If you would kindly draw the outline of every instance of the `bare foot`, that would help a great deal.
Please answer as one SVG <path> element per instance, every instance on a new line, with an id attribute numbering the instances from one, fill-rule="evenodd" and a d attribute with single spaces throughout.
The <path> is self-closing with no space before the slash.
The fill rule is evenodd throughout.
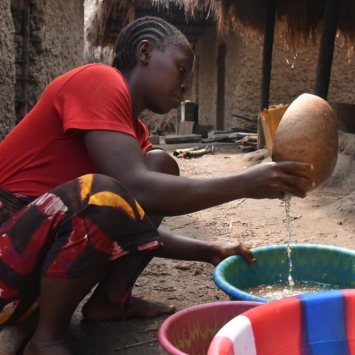
<path id="1" fill-rule="evenodd" d="M 123 316 L 118 306 L 107 301 L 99 303 L 96 301 L 95 302 L 89 300 L 84 306 L 82 311 L 84 319 L 87 321 L 95 322 L 106 321 L 115 321 L 124 319 L 141 318 L 153 318 L 165 314 L 172 314 L 177 310 L 174 306 L 152 301 L 141 299 L 136 297 L 132 297 L 129 308 L 125 315 Z"/>
<path id="2" fill-rule="evenodd" d="M 27 345 L 25 349 L 23 354 L 26 355 L 73 355 L 66 347 L 64 341 L 58 341 L 48 342 L 38 343 L 31 340 Z"/>
<path id="3" fill-rule="evenodd" d="M 216 266 L 222 261 L 228 257 L 234 255 L 241 255 L 250 263 L 254 263 L 257 261 L 256 260 L 250 250 L 249 251 L 250 248 L 240 243 L 239 244 L 225 243 L 215 243 L 213 246 L 215 250 L 214 254 L 211 258 L 211 263 L 215 266 Z"/>
<path id="4" fill-rule="evenodd" d="M 130 319 L 133 318 L 152 318 L 157 317 L 163 314 L 171 314 L 175 313 L 176 309 L 174 305 L 169 305 L 159 302 L 150 301 L 142 299 L 136 297 L 132 297 L 131 303 L 126 315 L 126 317 Z"/>

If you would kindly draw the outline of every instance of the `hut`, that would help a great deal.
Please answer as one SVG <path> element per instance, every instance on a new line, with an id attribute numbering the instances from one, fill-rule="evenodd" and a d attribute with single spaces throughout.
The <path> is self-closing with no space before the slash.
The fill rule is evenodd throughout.
<path id="1" fill-rule="evenodd" d="M 187 0 L 162 1 L 158 0 L 148 0 L 144 1 L 149 12 L 141 11 L 139 7 L 143 1 L 102 0 L 89 24 L 88 40 L 95 46 L 112 46 L 116 37 L 123 25 L 122 21 L 128 16 L 129 4 L 135 4 L 138 15 L 151 14 L 163 17 L 174 24 L 174 18 L 178 12 L 185 23 L 175 22 L 181 30 L 186 26 L 200 29 L 192 42 L 196 53 L 195 71 L 188 98 L 199 104 L 199 121 L 203 124 L 212 124 L 219 129 L 255 126 L 261 107 L 261 81 L 263 62 L 265 25 L 270 3 L 273 2 L 275 23 L 273 35 L 273 61 L 269 60 L 271 83 L 268 102 L 272 104 L 289 103 L 302 92 L 315 92 L 319 50 L 326 0 L 313 1 L 267 0 Z M 355 63 L 351 54 L 353 46 L 354 23 L 349 20 L 355 16 L 354 5 L 351 0 L 340 0 L 338 28 L 328 99 L 332 104 L 355 104 L 355 86 L 353 78 Z M 203 21 L 204 15 L 209 21 Z"/>
<path id="2" fill-rule="evenodd" d="M 191 43 L 195 43 L 198 39 L 203 31 L 207 28 L 213 19 L 207 15 L 209 10 L 198 7 L 192 10 L 193 17 L 187 16 L 183 0 L 107 0 L 98 2 L 94 0 L 89 0 L 86 5 L 93 6 L 92 15 L 87 24 L 87 33 L 86 37 L 92 46 L 112 46 L 123 27 L 130 22 L 138 18 L 146 16 L 157 16 L 163 18 L 173 24 L 184 33 Z"/>
<path id="3" fill-rule="evenodd" d="M 0 25 L 1 29 L 0 44 L 0 140 L 4 137 L 14 126 L 36 103 L 46 85 L 57 76 L 83 63 L 84 35 L 84 11 L 83 0 L 0 0 Z"/>
<path id="4" fill-rule="evenodd" d="M 186 0 L 187 9 L 193 10 L 197 6 L 211 9 L 216 15 L 218 32 L 226 35 L 231 29 L 237 32 L 257 32 L 264 36 L 260 106 L 260 110 L 269 107 L 270 99 L 270 84 L 272 68 L 272 58 L 276 23 L 285 42 L 292 52 L 296 54 L 298 48 L 303 48 L 309 41 L 316 45 L 319 40 L 319 49 L 316 80 L 315 81 L 314 93 L 327 100 L 328 96 L 336 37 L 341 37 L 342 44 L 346 46 L 349 52 L 353 52 L 353 48 L 355 36 L 355 24 L 353 20 L 355 13 L 355 3 L 350 0 L 322 0 L 312 1 L 302 0 L 297 2 L 289 0 L 264 0 L 260 1 L 230 0 Z M 355 117 L 355 111 L 354 107 L 347 111 Z"/>
<path id="5" fill-rule="evenodd" d="M 86 18 L 85 25 L 86 40 L 85 51 L 85 58 L 87 62 L 100 62 L 108 64 L 112 63 L 114 45 L 117 37 L 124 26 L 135 19 L 146 16 L 154 16 L 163 18 L 181 30 L 186 36 L 191 44 L 195 46 L 199 39 L 206 29 L 210 28 L 214 20 L 213 16 L 208 15 L 210 10 L 198 7 L 193 9 L 193 17 L 186 13 L 183 0 L 116 0 L 108 1 L 86 0 L 85 5 Z M 172 112 L 166 115 L 162 118 L 145 110 L 141 117 L 150 129 L 159 131 L 162 130 L 174 131 L 176 126 L 176 112 Z"/>
<path id="6" fill-rule="evenodd" d="M 127 24 L 135 19 L 146 16 L 155 16 L 160 17 L 168 21 L 181 30 L 192 44 L 195 44 L 205 29 L 209 27 L 213 19 L 208 13 L 209 9 L 192 10 L 193 16 L 187 16 L 183 0 L 110 0 L 108 1 L 86 0 L 85 4 L 86 10 L 86 20 L 85 24 L 86 40 L 86 61 L 95 61 L 99 60 L 109 62 L 112 54 L 110 50 L 112 49 L 119 33 Z"/>

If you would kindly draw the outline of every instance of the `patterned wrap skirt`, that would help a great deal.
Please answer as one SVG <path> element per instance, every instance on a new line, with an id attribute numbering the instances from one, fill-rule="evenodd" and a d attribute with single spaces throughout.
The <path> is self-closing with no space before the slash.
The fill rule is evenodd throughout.
<path id="1" fill-rule="evenodd" d="M 63 279 L 76 278 L 88 273 L 106 269 L 115 260 L 126 255 L 119 278 L 119 289 L 117 302 L 122 308 L 123 313 L 128 307 L 133 286 L 137 278 L 154 256 L 157 249 L 162 246 L 158 232 L 138 203 L 123 185 L 115 180 L 103 175 L 86 175 L 57 187 L 37 198 L 10 193 L 0 188 L 0 325 L 7 325 L 23 321 L 40 306 L 40 276 Z"/>

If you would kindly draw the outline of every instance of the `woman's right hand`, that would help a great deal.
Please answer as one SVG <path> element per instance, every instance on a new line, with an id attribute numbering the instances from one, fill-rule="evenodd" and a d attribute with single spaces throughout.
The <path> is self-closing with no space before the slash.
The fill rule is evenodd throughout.
<path id="1" fill-rule="evenodd" d="M 263 163 L 247 169 L 238 176 L 242 179 L 242 184 L 245 196 L 248 198 L 253 198 L 258 199 L 267 198 L 271 199 L 276 198 L 283 198 L 286 193 L 302 198 L 306 197 L 306 191 L 311 187 L 313 183 L 309 177 L 309 173 L 313 168 L 312 164 L 301 162 L 281 162 L 277 163 L 273 162 Z"/>

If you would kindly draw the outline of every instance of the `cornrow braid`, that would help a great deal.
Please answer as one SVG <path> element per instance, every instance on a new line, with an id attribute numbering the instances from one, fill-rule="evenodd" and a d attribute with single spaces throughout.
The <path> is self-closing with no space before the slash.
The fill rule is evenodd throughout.
<path id="1" fill-rule="evenodd" d="M 145 39 L 158 46 L 159 49 L 165 49 L 167 45 L 190 45 L 184 34 L 175 27 L 161 18 L 153 17 L 142 17 L 131 23 L 122 30 L 117 38 L 115 50 L 115 57 L 112 66 L 119 70 L 123 70 L 132 69 L 137 63 L 136 52 L 138 44 Z"/>

